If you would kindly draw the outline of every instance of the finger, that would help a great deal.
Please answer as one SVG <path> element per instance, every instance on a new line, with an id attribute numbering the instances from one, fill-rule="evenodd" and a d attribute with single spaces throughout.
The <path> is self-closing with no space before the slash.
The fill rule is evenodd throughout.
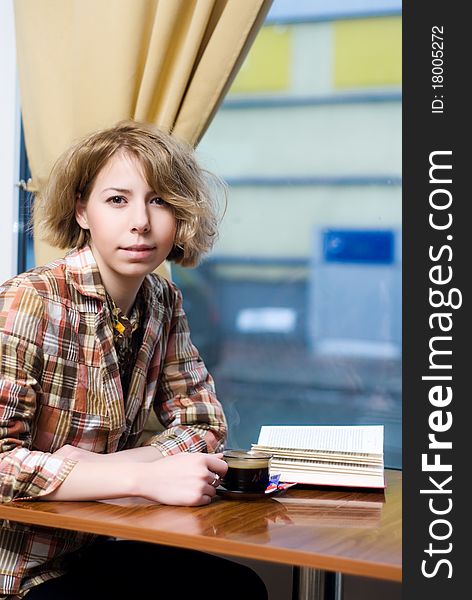
<path id="1" fill-rule="evenodd" d="M 201 494 L 200 494 L 196 497 L 185 503 L 182 505 L 189 506 L 199 506 L 206 505 L 210 503 L 213 497 L 209 494 L 203 493 Z"/>
<path id="2" fill-rule="evenodd" d="M 221 477 L 225 476 L 228 466 L 226 462 L 215 455 L 207 455 L 207 468 L 211 471 L 217 474 Z"/>
<path id="3" fill-rule="evenodd" d="M 219 474 L 218 473 L 210 472 L 207 480 L 208 482 L 211 486 L 216 488 L 220 484 L 221 478 Z"/>
<path id="4" fill-rule="evenodd" d="M 209 485 L 207 486 L 206 486 L 203 492 L 203 495 L 207 495 L 211 497 L 209 498 L 213 498 L 216 494 L 216 488 L 213 486 Z"/>

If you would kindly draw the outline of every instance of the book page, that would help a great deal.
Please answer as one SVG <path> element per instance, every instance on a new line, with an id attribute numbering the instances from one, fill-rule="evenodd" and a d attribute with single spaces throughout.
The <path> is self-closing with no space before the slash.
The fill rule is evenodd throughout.
<path id="1" fill-rule="evenodd" d="M 354 453 L 383 454 L 383 426 L 369 426 L 262 426 L 259 434 L 258 445 L 269 446 L 279 448 L 306 449 Z"/>

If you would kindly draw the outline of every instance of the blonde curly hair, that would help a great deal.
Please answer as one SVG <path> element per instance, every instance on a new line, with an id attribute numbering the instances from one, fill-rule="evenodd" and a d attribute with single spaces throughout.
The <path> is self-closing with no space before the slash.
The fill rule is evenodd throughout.
<path id="1" fill-rule="evenodd" d="M 217 237 L 219 199 L 222 193 L 226 199 L 226 187 L 221 179 L 200 167 L 190 146 L 174 138 L 151 125 L 132 121 L 121 121 L 113 127 L 95 132 L 85 137 L 62 154 L 55 164 L 45 187 L 36 197 L 34 209 L 34 219 L 43 238 L 52 245 L 61 248 L 82 247 L 89 242 L 89 232 L 78 225 L 75 215 L 76 201 L 79 196 L 87 202 L 97 175 L 113 155 L 119 152 L 126 152 L 136 157 L 141 164 L 148 184 L 162 195 L 173 210 L 177 224 L 174 245 L 167 259 L 186 266 L 195 266 L 204 254 L 210 250 Z"/>

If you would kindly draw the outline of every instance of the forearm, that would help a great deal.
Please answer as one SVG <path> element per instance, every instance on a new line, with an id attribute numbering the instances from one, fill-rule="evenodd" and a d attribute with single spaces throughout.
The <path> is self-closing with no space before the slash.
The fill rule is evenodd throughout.
<path id="1" fill-rule="evenodd" d="M 163 456 L 161 452 L 156 448 L 152 446 L 143 446 L 106 455 L 110 463 L 137 462 L 152 462 L 161 459 Z"/>
<path id="2" fill-rule="evenodd" d="M 108 454 L 102 454 L 84 450 L 79 447 L 75 447 L 67 444 L 53 454 L 53 456 L 67 458 L 81 462 L 107 464 L 115 464 L 135 462 L 143 463 L 150 462 L 161 459 L 163 455 L 157 448 L 150 446 L 141 447 L 130 449 Z"/>
<path id="3" fill-rule="evenodd" d="M 139 484 L 141 473 L 139 464 L 131 462 L 125 463 L 90 462 L 84 461 L 78 461 L 62 484 L 51 493 L 42 497 L 43 500 L 53 500 L 64 501 L 75 500 L 79 501 L 86 500 L 102 500 L 108 498 L 114 498 L 132 496 L 136 496 L 140 494 Z"/>
<path id="4" fill-rule="evenodd" d="M 99 454 L 68 445 L 55 452 L 55 456 L 78 461 L 63 483 L 52 492 L 44 496 L 44 500 L 102 500 L 100 499 L 140 495 L 140 488 L 139 484 L 141 473 L 140 465 L 151 463 L 162 458 L 162 454 L 155 447 L 141 447 L 108 454 Z"/>

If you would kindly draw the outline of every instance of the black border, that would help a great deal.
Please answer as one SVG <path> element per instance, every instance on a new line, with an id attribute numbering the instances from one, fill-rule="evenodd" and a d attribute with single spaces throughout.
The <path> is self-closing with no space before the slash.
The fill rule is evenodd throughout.
<path id="1" fill-rule="evenodd" d="M 468 436 L 468 407 L 470 396 L 467 372 L 472 371 L 468 306 L 472 253 L 469 249 L 468 218 L 471 195 L 466 186 L 471 152 L 468 147 L 470 119 L 468 91 L 470 75 L 470 25 L 465 13 L 467 3 L 431 0 L 403 2 L 403 342 L 403 403 L 404 407 L 403 464 L 404 497 L 403 512 L 403 599 L 426 598 L 430 600 L 469 597 L 466 575 L 469 558 L 468 537 L 472 531 L 467 514 L 469 492 L 466 483 L 471 477 L 467 463 L 471 448 L 465 447 Z M 448 188 L 453 196 L 452 212 L 453 224 L 448 233 L 454 237 L 449 241 L 454 255 L 449 263 L 445 257 L 441 264 L 453 266 L 453 279 L 450 285 L 462 291 L 463 304 L 459 309 L 451 310 L 453 321 L 451 349 L 453 399 L 449 407 L 453 417 L 453 427 L 441 438 L 452 440 L 452 450 L 442 451 L 442 461 L 452 463 L 451 495 L 433 496 L 453 499 L 453 508 L 447 516 L 452 526 L 452 533 L 448 541 L 438 542 L 431 539 L 428 527 L 437 516 L 431 513 L 428 504 L 431 495 L 421 494 L 420 490 L 434 487 L 427 479 L 435 474 L 422 472 L 421 455 L 428 451 L 429 415 L 434 408 L 427 398 L 432 382 L 422 380 L 423 375 L 429 374 L 429 341 L 433 333 L 429 326 L 428 317 L 434 311 L 429 304 L 429 269 L 433 265 L 428 255 L 429 246 L 439 247 L 446 242 L 446 232 L 436 231 L 429 226 L 429 196 L 433 188 L 429 181 L 429 153 L 439 150 L 452 150 L 452 183 Z M 442 26 L 444 30 L 444 88 L 440 92 L 432 88 L 432 26 Z M 422 560 L 427 559 L 429 572 L 441 557 L 451 561 L 452 573 L 444 562 L 434 577 L 426 578 L 421 571 Z M 450 541 L 452 548 L 450 552 L 429 557 L 424 551 L 431 541 L 443 550 Z M 444 97 L 444 112 L 433 114 L 431 108 L 435 93 Z M 446 473 L 437 473 L 437 480 L 444 480 Z"/>

